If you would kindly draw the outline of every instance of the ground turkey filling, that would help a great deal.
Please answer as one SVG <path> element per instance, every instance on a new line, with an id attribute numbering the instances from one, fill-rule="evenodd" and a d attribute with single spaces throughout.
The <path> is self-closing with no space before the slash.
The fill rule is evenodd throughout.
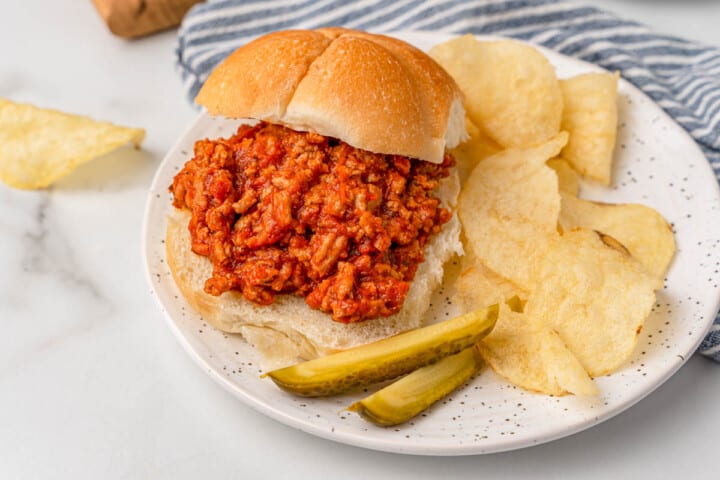
<path id="1" fill-rule="evenodd" d="M 432 194 L 440 179 L 447 176 L 455 161 L 448 154 L 440 166 L 395 155 L 375 154 L 352 147 L 343 142 L 311 133 L 298 132 L 262 122 L 255 126 L 243 126 L 229 139 L 196 141 L 193 157 L 175 177 L 171 188 L 175 208 L 191 210 L 189 227 L 193 252 L 210 258 L 214 267 L 212 277 L 205 282 L 204 290 L 214 296 L 233 289 L 256 304 L 271 305 L 276 294 L 292 294 L 303 296 L 309 306 L 330 314 L 335 321 L 350 323 L 393 314 L 400 310 L 419 264 L 423 259 L 423 249 L 430 236 L 438 232 L 451 215 Z"/>

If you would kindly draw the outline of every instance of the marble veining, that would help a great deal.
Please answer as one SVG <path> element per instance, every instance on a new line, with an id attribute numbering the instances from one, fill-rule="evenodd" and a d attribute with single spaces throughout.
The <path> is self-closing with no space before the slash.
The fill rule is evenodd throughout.
<path id="1" fill-rule="evenodd" d="M 60 283 L 76 291 L 83 291 L 96 301 L 106 303 L 108 300 L 89 276 L 84 272 L 75 259 L 78 254 L 73 246 L 58 227 L 56 218 L 51 221 L 53 192 L 49 190 L 42 192 L 38 192 L 39 200 L 36 204 L 31 216 L 31 222 L 21 233 L 22 240 L 21 244 L 22 250 L 19 261 L 23 272 L 29 275 L 40 276 L 48 275 L 56 277 Z"/>

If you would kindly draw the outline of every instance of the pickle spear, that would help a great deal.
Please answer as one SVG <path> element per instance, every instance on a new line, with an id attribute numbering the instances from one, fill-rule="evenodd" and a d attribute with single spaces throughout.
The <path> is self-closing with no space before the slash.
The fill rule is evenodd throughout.
<path id="1" fill-rule="evenodd" d="M 297 395 L 310 397 L 334 395 L 359 387 L 395 378 L 424 366 L 435 362 L 446 356 L 454 354 L 474 344 L 491 331 L 498 317 L 499 308 L 497 304 L 455 318 L 383 339 L 378 341 L 312 360 L 269 372 L 262 376 L 268 376 L 281 388 Z"/>
<path id="2" fill-rule="evenodd" d="M 446 357 L 433 364 L 420 368 L 371 395 L 351 405 L 348 410 L 357 412 L 366 419 L 380 426 L 392 426 L 408 421 L 459 387 L 476 373 L 482 365 L 482 359 L 477 349 L 473 346 L 465 349 L 459 353 Z"/>

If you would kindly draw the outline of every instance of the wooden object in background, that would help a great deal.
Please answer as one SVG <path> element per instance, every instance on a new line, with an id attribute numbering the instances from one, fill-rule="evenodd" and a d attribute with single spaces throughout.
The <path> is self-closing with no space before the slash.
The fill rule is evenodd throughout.
<path id="1" fill-rule="evenodd" d="M 112 33 L 121 37 L 128 38 L 143 36 L 158 31 L 177 26 L 191 6 L 199 2 L 201 0 L 92 0 L 96 8 Z"/>

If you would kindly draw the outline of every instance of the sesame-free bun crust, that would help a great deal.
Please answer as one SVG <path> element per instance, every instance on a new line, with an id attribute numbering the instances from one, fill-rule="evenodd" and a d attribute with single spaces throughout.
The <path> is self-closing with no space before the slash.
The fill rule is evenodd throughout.
<path id="1" fill-rule="evenodd" d="M 465 119 L 461 93 L 454 81 L 434 60 L 413 46 L 394 38 L 341 28 L 325 28 L 316 30 L 292 30 L 276 32 L 261 37 L 239 48 L 220 64 L 211 74 L 197 96 L 196 102 L 206 108 L 211 115 L 220 115 L 231 118 L 251 118 L 285 125 L 297 130 L 317 132 L 322 135 L 341 139 L 354 147 L 379 153 L 397 154 L 441 164 L 445 148 L 453 148 L 466 138 Z"/>

